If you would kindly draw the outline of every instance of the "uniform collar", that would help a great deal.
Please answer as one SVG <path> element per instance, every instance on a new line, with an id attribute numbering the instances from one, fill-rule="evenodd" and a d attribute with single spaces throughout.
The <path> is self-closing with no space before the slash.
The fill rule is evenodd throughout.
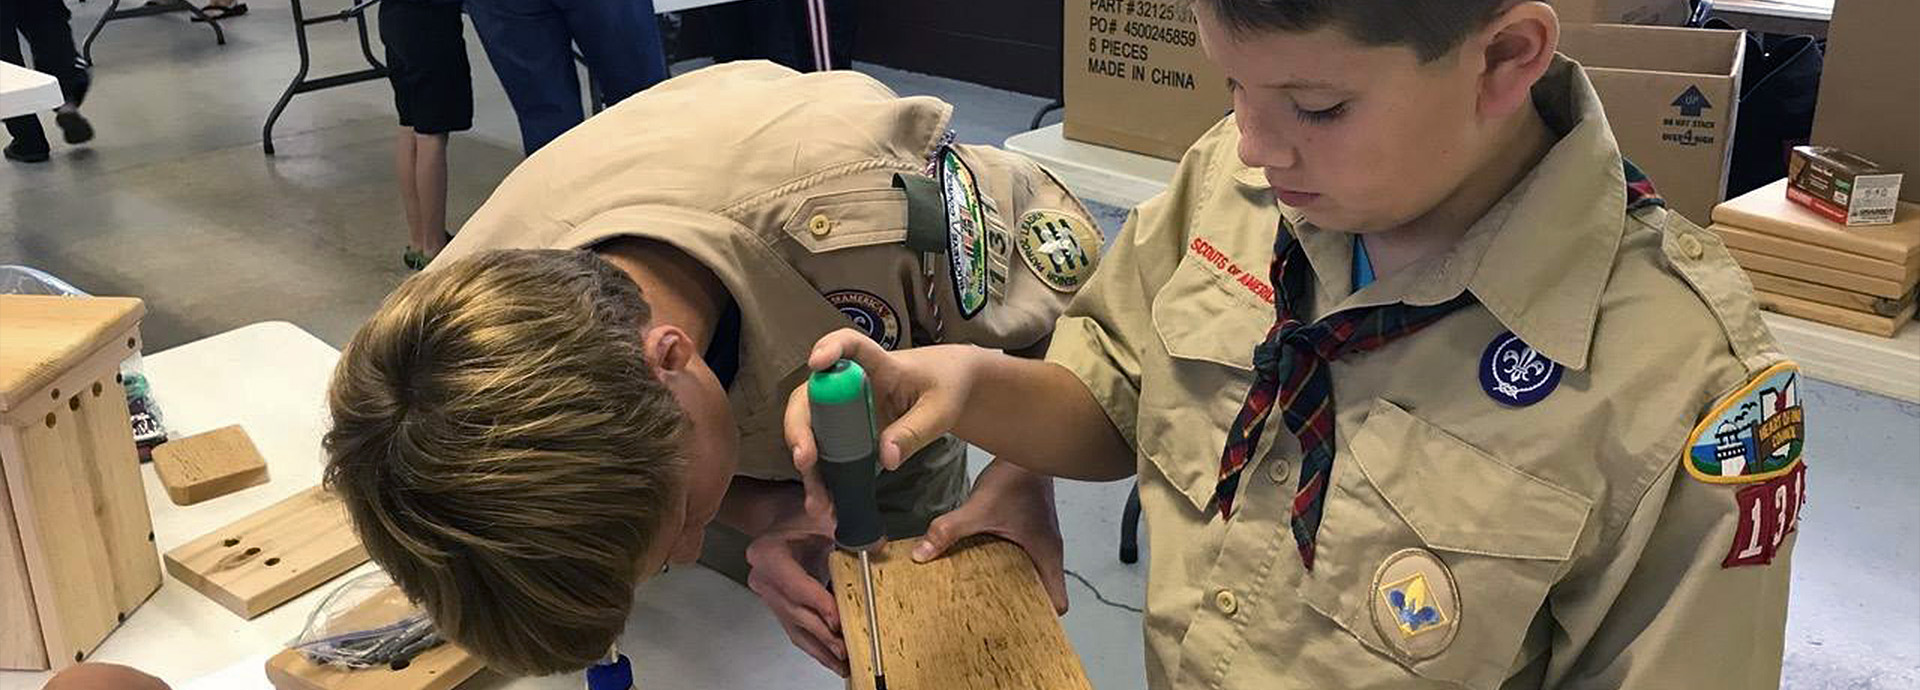
<path id="1" fill-rule="evenodd" d="M 1533 90 L 1534 104 L 1561 138 L 1531 172 L 1472 226 L 1453 250 L 1390 275 L 1357 292 L 1351 291 L 1352 235 L 1319 229 L 1304 221 L 1297 211 L 1282 206 L 1282 214 L 1295 229 L 1317 276 L 1316 302 L 1333 310 L 1402 302 L 1418 306 L 1440 304 L 1468 290 L 1505 327 L 1541 354 L 1576 371 L 1586 367 L 1601 298 L 1621 242 L 1627 199 L 1621 157 L 1592 85 L 1574 62 L 1557 55 L 1553 65 Z M 1244 170 L 1235 177 L 1244 186 L 1259 183 Z"/>

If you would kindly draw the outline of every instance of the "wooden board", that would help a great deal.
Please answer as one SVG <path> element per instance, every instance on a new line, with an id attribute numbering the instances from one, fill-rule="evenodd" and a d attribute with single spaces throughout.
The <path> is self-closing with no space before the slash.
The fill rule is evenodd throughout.
<path id="1" fill-rule="evenodd" d="M 253 618 L 367 561 L 367 554 L 351 528 L 344 506 L 318 485 L 167 552 L 165 559 L 167 572 L 242 617 Z"/>
<path id="2" fill-rule="evenodd" d="M 44 642 L 29 582 L 24 553 L 20 542 L 4 472 L 0 472 L 0 670 L 42 670 L 48 668 Z M 7 452 L 3 447 L 0 453 Z"/>
<path id="3" fill-rule="evenodd" d="M 268 482 L 267 465 L 252 440 L 240 426 L 234 425 L 164 443 L 153 450 L 153 466 L 171 501 L 177 505 L 189 505 Z"/>
<path id="4" fill-rule="evenodd" d="M 99 500 L 76 447 L 68 444 L 65 434 L 77 426 L 71 413 L 47 412 L 45 419 L 53 425 L 0 426 L 0 457 L 4 458 L 8 489 L 14 508 L 43 639 L 51 668 L 59 669 L 81 660 L 117 625 L 119 616 L 103 528 L 93 509 Z"/>
<path id="5" fill-rule="evenodd" d="M 1848 227 L 1833 223 L 1786 199 L 1786 182 L 1785 178 L 1718 205 L 1712 211 L 1713 222 L 1867 256 L 1905 266 L 1920 263 L 1920 204 L 1900 202 L 1894 224 L 1883 226 L 1860 226 Z"/>
<path id="6" fill-rule="evenodd" d="M 1889 299 L 1756 271 L 1747 271 L 1747 275 L 1756 290 L 1794 297 L 1830 305 L 1850 310 L 1892 317 L 1913 304 L 1916 298 L 1916 291 L 1911 291 L 1902 299 Z"/>
<path id="7" fill-rule="evenodd" d="M 982 537 L 966 539 L 943 558 L 924 564 L 912 563 L 909 554 L 916 540 L 897 541 L 875 554 L 872 561 L 877 614 L 887 686 L 894 690 L 1091 690 L 1091 686 L 1027 555 L 1013 543 Z M 874 682 L 858 557 L 836 551 L 830 564 L 851 671 L 848 688 L 873 690 Z"/>
<path id="8" fill-rule="evenodd" d="M 1747 251 L 1730 247 L 1728 251 L 1744 269 L 1791 277 L 1808 282 L 1822 284 L 1881 297 L 1897 299 L 1902 297 L 1914 286 L 1904 285 L 1899 282 Z"/>
<path id="9" fill-rule="evenodd" d="M 454 687 L 482 670 L 484 662 L 453 643 L 444 643 L 417 656 L 399 670 L 384 667 L 358 670 L 316 664 L 294 649 L 283 650 L 268 660 L 265 669 L 268 679 L 277 690 L 446 690 Z M 342 625 L 380 625 L 393 619 L 390 615 L 383 617 L 383 613 L 404 605 L 405 599 L 397 587 L 390 587 L 340 616 L 345 621 L 364 619 L 361 623 L 347 622 Z"/>
<path id="10" fill-rule="evenodd" d="M 1920 262 L 1904 265 L 1838 250 L 1722 224 L 1715 224 L 1709 228 L 1717 233 L 1728 247 L 1792 260 L 1894 281 L 1910 286 L 1920 279 Z"/>
<path id="11" fill-rule="evenodd" d="M 1799 298 L 1756 290 L 1762 308 L 1784 314 L 1878 336 L 1890 338 L 1915 315 L 1915 305 L 1910 302 L 1902 312 L 1891 317 L 1870 313 L 1854 311 Z"/>
<path id="12" fill-rule="evenodd" d="M 0 295 L 0 330 L 5 332 L 5 349 L 0 351 L 0 412 L 14 409 L 18 404 L 39 394 L 54 379 L 90 355 L 109 338 L 116 338 L 135 327 L 145 310 L 141 300 L 133 298 Z"/>

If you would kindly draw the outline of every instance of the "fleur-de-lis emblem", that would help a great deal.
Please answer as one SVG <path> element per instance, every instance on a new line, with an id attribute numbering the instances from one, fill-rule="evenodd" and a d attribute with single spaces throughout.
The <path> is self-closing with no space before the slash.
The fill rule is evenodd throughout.
<path id="1" fill-rule="evenodd" d="M 1530 346 L 1510 332 L 1497 337 L 1490 343 L 1482 361 L 1482 382 L 1487 392 L 1501 402 L 1511 405 L 1529 405 L 1544 397 L 1556 387 L 1562 370 L 1559 365 Z"/>

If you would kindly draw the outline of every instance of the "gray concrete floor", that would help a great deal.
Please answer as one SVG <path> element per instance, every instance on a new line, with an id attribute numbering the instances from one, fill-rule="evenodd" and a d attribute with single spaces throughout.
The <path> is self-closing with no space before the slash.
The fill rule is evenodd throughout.
<path id="1" fill-rule="evenodd" d="M 279 156 L 267 159 L 259 149 L 260 125 L 297 65 L 287 4 L 274 0 L 251 0 L 251 15 L 226 22 L 229 45 L 215 46 L 210 31 L 177 15 L 112 22 L 94 47 L 96 88 L 86 107 L 101 136 L 80 149 L 57 146 L 52 164 L 0 168 L 0 263 L 24 263 L 50 271 L 93 293 L 142 296 L 151 310 L 144 327 L 149 349 L 161 349 L 252 322 L 283 318 L 338 346 L 405 273 L 399 261 L 406 235 L 390 162 L 394 130 L 390 91 L 377 82 L 297 96 L 277 127 Z M 1798 689 L 1920 688 L 1920 499 L 1920 407 L 1817 383 L 1802 391 L 1810 413 L 1812 486 L 1796 556 L 1785 686 Z M 1059 493 L 1068 567 L 1079 577 L 1069 582 L 1074 605 L 1064 622 L 1097 687 L 1112 690 L 1142 686 L 1139 628 L 1145 569 L 1116 561 L 1119 514 L 1129 485 L 1065 482 Z M 497 82 L 469 31 L 477 105 L 476 130 L 453 137 L 449 224 L 458 226 L 519 159 L 517 129 Z M 963 142 L 997 143 L 1025 127 L 1042 100 L 961 82 L 861 64 L 901 93 L 938 95 L 958 105 L 956 127 Z M 312 27 L 315 74 L 355 69 L 359 52 L 349 24 Z M 105 0 L 73 5 L 78 39 L 105 8 Z M 1109 237 L 1125 215 L 1120 209 L 1095 208 Z M 315 12 L 346 4 L 317 0 Z"/>

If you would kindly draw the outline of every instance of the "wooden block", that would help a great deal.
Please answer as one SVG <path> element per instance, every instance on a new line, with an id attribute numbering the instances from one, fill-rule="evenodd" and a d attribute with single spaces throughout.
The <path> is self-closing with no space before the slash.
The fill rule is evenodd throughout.
<path id="1" fill-rule="evenodd" d="M 165 443 L 153 449 L 153 466 L 173 503 L 185 506 L 268 482 L 266 463 L 246 432 L 237 424 Z"/>
<path id="2" fill-rule="evenodd" d="M 316 486 L 167 552 L 165 562 L 167 572 L 242 617 L 253 618 L 367 561 L 368 555 L 351 528 L 345 509 L 338 499 Z"/>
<path id="3" fill-rule="evenodd" d="M 1785 178 L 1718 205 L 1712 211 L 1713 222 L 1866 256 L 1904 266 L 1920 263 L 1920 204 L 1900 202 L 1895 223 L 1883 226 L 1841 226 L 1787 200 L 1785 191 L 1787 184 Z"/>
<path id="4" fill-rule="evenodd" d="M 1911 291 L 1902 299 L 1889 299 L 1756 271 L 1748 271 L 1747 275 L 1756 290 L 1822 303 L 1854 311 L 1871 313 L 1883 316 L 1893 316 L 1910 306 L 1916 300 L 1916 291 Z"/>
<path id="5" fill-rule="evenodd" d="M 39 670 L 48 668 L 44 641 L 28 578 L 26 562 L 19 537 L 4 472 L 0 472 L 0 670 Z"/>
<path id="6" fill-rule="evenodd" d="M 1017 545 L 991 538 L 977 537 L 964 540 L 943 558 L 926 564 L 914 564 L 909 556 L 914 540 L 896 541 L 872 556 L 876 608 L 887 687 L 905 690 L 932 688 L 951 690 L 1092 690 L 1079 658 L 1073 650 L 1029 558 Z M 829 561 L 850 663 L 849 689 L 873 690 L 874 683 L 858 556 L 837 551 Z"/>
<path id="7" fill-rule="evenodd" d="M 1756 271 L 1791 277 L 1803 281 L 1816 283 L 1893 299 L 1901 298 L 1913 287 L 1899 282 L 1747 251 L 1730 247 L 1728 251 L 1742 267 L 1750 271 Z"/>
<path id="8" fill-rule="evenodd" d="M 1752 252 L 1898 282 L 1904 285 L 1913 285 L 1920 277 L 1920 262 L 1904 265 L 1838 250 L 1722 224 L 1715 224 L 1709 228 L 1717 233 L 1728 247 Z"/>
<path id="9" fill-rule="evenodd" d="M 1902 312 L 1891 317 L 1855 311 L 1794 297 L 1756 290 L 1762 308 L 1788 315 L 1883 337 L 1891 338 L 1915 316 L 1915 304 L 1909 303 Z"/>
<path id="10" fill-rule="evenodd" d="M 21 403 L 35 398 L 58 376 L 70 370 L 104 344 L 134 329 L 144 312 L 144 304 L 136 298 L 104 297 L 85 298 L 50 296 L 0 295 L 0 324 L 4 324 L 6 348 L 0 352 L 0 412 L 13 410 Z"/>
<path id="11" fill-rule="evenodd" d="M 294 649 L 286 649 L 269 659 L 265 668 L 268 679 L 277 690 L 448 690 L 481 671 L 484 662 L 449 641 L 422 653 L 397 670 L 385 667 L 359 670 L 316 664 Z M 390 587 L 340 616 L 345 620 L 364 619 L 363 624 L 369 626 L 383 624 L 377 613 L 406 601 L 397 587 Z"/>

